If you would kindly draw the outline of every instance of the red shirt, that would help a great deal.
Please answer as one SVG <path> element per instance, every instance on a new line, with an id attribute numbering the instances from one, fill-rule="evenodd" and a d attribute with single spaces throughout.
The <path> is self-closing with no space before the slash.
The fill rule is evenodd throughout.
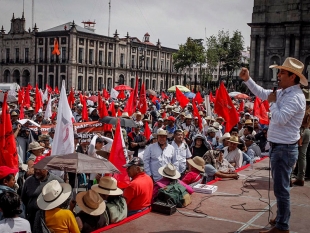
<path id="1" fill-rule="evenodd" d="M 182 181 L 184 182 L 184 183 L 189 185 L 198 181 L 202 178 L 202 175 L 200 174 L 201 172 L 197 170 L 193 170 L 189 172 L 183 177 Z"/>
<path id="2" fill-rule="evenodd" d="M 127 204 L 128 211 L 139 210 L 140 210 L 151 205 L 152 196 L 153 192 L 153 182 L 150 176 L 143 172 L 135 176 L 128 186 L 124 191 L 123 196 L 125 197 Z"/>

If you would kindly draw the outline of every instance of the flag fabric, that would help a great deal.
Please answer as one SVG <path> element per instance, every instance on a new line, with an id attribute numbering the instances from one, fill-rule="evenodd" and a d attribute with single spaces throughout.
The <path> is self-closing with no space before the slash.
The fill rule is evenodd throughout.
<path id="1" fill-rule="evenodd" d="M 193 115 L 198 118 L 198 124 L 200 131 L 202 130 L 203 126 L 202 120 L 200 115 L 199 114 L 198 108 L 197 107 L 195 102 L 194 100 L 192 104 L 193 106 Z"/>
<path id="2" fill-rule="evenodd" d="M 103 96 L 106 100 L 110 98 L 109 92 L 105 89 L 103 89 Z"/>
<path id="3" fill-rule="evenodd" d="M 118 99 L 117 98 L 119 94 L 120 93 L 113 88 L 111 88 L 111 90 L 110 97 L 114 99 Z"/>
<path id="4" fill-rule="evenodd" d="M 231 129 L 238 123 L 239 119 L 239 115 L 232 102 L 231 98 L 230 98 L 226 89 L 223 82 L 221 82 L 220 87 L 216 96 L 216 99 L 214 105 L 214 112 L 225 119 L 226 123 L 226 127 L 225 128 L 226 132 L 230 132 Z"/>
<path id="5" fill-rule="evenodd" d="M 83 104 L 82 111 L 82 120 L 86 121 L 87 123 L 88 119 L 88 115 L 87 106 L 86 99 L 84 96 L 79 98 L 82 98 L 82 106 Z"/>
<path id="6" fill-rule="evenodd" d="M 35 101 L 35 113 L 38 113 L 39 111 L 43 106 L 43 104 L 41 94 L 38 88 L 38 86 L 36 83 Z"/>
<path id="7" fill-rule="evenodd" d="M 27 88 L 30 92 L 33 88 L 30 83 L 28 83 Z"/>
<path id="8" fill-rule="evenodd" d="M 0 119 L 0 166 L 7 166 L 11 168 L 18 169 L 19 167 L 19 160 L 16 145 L 15 138 L 13 133 L 11 120 L 10 117 L 10 112 L 8 108 L 7 101 L 7 99 L 8 93 L 5 93 L 4 96 L 2 107 L 2 113 Z"/>
<path id="9" fill-rule="evenodd" d="M 51 154 L 52 155 L 60 155 L 72 153 L 75 151 L 74 142 L 73 117 L 72 112 L 68 103 L 66 95 L 65 82 L 63 79 L 60 95 L 59 104 L 58 106 L 57 121 Z"/>
<path id="10" fill-rule="evenodd" d="M 173 97 L 170 103 L 170 105 L 174 105 L 176 101 L 175 97 Z"/>
<path id="11" fill-rule="evenodd" d="M 48 101 L 45 112 L 44 117 L 44 119 L 49 119 L 52 115 L 52 107 L 51 105 L 52 101 L 51 96 L 49 96 Z"/>
<path id="12" fill-rule="evenodd" d="M 25 118 L 24 109 L 23 105 L 20 105 L 20 112 L 19 119 L 21 120 Z"/>
<path id="13" fill-rule="evenodd" d="M 209 98 L 209 95 L 205 95 L 205 100 L 206 112 L 206 116 L 210 116 L 211 118 L 212 114 Z"/>
<path id="14" fill-rule="evenodd" d="M 243 111 L 244 111 L 244 102 L 243 99 L 239 105 L 238 111 L 239 113 Z"/>
<path id="15" fill-rule="evenodd" d="M 269 102 L 266 100 L 264 100 L 263 103 L 267 112 L 270 112 L 269 106 Z"/>
<path id="16" fill-rule="evenodd" d="M 129 116 L 133 116 L 131 115 L 135 112 L 136 108 L 134 95 L 134 91 L 133 90 L 130 94 L 130 96 L 124 109 L 124 112 L 127 112 Z"/>
<path id="17" fill-rule="evenodd" d="M 71 109 L 73 105 L 75 101 L 75 99 L 73 89 L 71 86 L 71 90 L 68 97 L 68 103 L 70 107 Z"/>
<path id="18" fill-rule="evenodd" d="M 139 111 L 143 114 L 145 114 L 147 110 L 148 106 L 147 105 L 146 92 L 145 88 L 144 83 L 142 83 L 140 91 L 140 96 L 139 107 Z"/>
<path id="19" fill-rule="evenodd" d="M 54 89 L 54 93 L 56 94 L 60 94 L 58 87 L 57 85 Z"/>
<path id="20" fill-rule="evenodd" d="M 213 103 L 215 102 L 215 98 L 214 98 L 211 90 L 209 96 L 209 101 Z"/>
<path id="21" fill-rule="evenodd" d="M 48 96 L 49 94 L 48 89 L 45 89 L 44 94 L 43 93 L 42 98 L 43 102 L 46 100 L 48 100 Z"/>
<path id="22" fill-rule="evenodd" d="M 160 99 L 159 99 L 155 96 L 153 96 L 153 98 L 151 100 L 153 104 L 156 104 L 156 99 L 160 104 Z"/>
<path id="23" fill-rule="evenodd" d="M 30 102 L 30 97 L 29 90 L 30 92 L 29 88 L 26 88 L 25 90 L 23 104 L 25 107 L 26 105 L 28 109 L 29 108 L 31 103 Z"/>
<path id="24" fill-rule="evenodd" d="M 50 92 L 51 94 L 53 90 L 52 87 L 47 84 L 46 85 L 46 89 L 50 95 Z"/>
<path id="25" fill-rule="evenodd" d="M 169 99 L 169 97 L 163 92 L 161 92 L 161 97 L 164 99 Z"/>
<path id="26" fill-rule="evenodd" d="M 118 108 L 117 115 L 116 113 L 117 117 L 120 117 L 122 114 L 121 110 Z"/>
<path id="27" fill-rule="evenodd" d="M 113 174 L 113 177 L 118 181 L 117 183 L 118 187 L 122 189 L 126 188 L 129 184 L 130 183 L 130 179 L 126 171 L 126 170 L 127 169 L 122 166 L 128 162 L 127 152 L 123 138 L 123 137 L 120 124 L 120 119 L 118 119 L 116 127 L 116 131 L 114 137 L 109 158 L 109 160 L 120 172 L 120 174 Z"/>
<path id="28" fill-rule="evenodd" d="M 201 92 L 197 92 L 193 100 L 195 101 L 199 104 L 203 103 L 204 101 L 200 93 Z"/>
<path id="29" fill-rule="evenodd" d="M 138 105 L 139 96 L 138 95 L 139 79 L 137 73 L 136 75 L 136 81 L 134 91 L 134 100 L 137 100 L 133 102 L 135 103 L 133 104 L 135 104 L 134 107 L 136 108 Z"/>
<path id="30" fill-rule="evenodd" d="M 19 88 L 18 95 L 18 104 L 21 105 L 23 104 L 24 96 L 24 92 L 22 88 L 20 90 Z"/>
<path id="31" fill-rule="evenodd" d="M 121 90 L 117 97 L 119 99 L 125 99 L 126 97 L 123 89 L 122 92 Z"/>
<path id="32" fill-rule="evenodd" d="M 146 120 L 144 123 L 144 135 L 147 140 L 149 140 L 151 135 L 152 135 L 150 128 Z"/>
<path id="33" fill-rule="evenodd" d="M 52 52 L 53 55 L 55 55 L 59 56 L 60 55 L 59 46 L 58 40 L 56 37 L 54 40 L 54 48 Z"/>
<path id="34" fill-rule="evenodd" d="M 189 101 L 185 95 L 176 87 L 176 99 L 179 103 L 182 108 L 185 108 L 186 106 L 189 102 Z"/>
<path id="35" fill-rule="evenodd" d="M 256 97 L 254 102 L 253 109 L 254 114 L 252 114 L 258 118 L 259 118 L 259 123 L 267 125 L 269 125 L 269 118 L 265 107 L 264 100 L 263 102 L 260 98 Z"/>
<path id="36" fill-rule="evenodd" d="M 114 102 L 111 102 L 109 106 L 108 112 L 109 110 L 111 112 L 111 116 L 113 117 L 117 116 L 116 115 L 115 109 L 114 104 L 115 106 Z"/>

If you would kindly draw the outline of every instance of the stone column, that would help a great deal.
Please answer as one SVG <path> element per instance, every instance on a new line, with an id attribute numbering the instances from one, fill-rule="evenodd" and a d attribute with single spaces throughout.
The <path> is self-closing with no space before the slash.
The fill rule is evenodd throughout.
<path id="1" fill-rule="evenodd" d="M 259 61 L 259 75 L 258 79 L 261 80 L 263 80 L 264 73 L 264 69 L 265 65 L 264 67 L 265 57 L 265 36 L 263 35 L 261 36 L 260 37 L 260 44 Z"/>
<path id="2" fill-rule="evenodd" d="M 255 64 L 255 59 L 256 53 L 255 55 L 256 47 L 256 35 L 251 35 L 251 41 L 250 56 L 250 76 L 252 77 L 254 76 Z"/>
<path id="3" fill-rule="evenodd" d="M 289 57 L 290 47 L 290 36 L 288 35 L 286 35 L 286 39 L 285 37 L 286 41 L 285 46 L 285 58 Z"/>
<path id="4" fill-rule="evenodd" d="M 297 59 L 299 59 L 299 55 L 300 45 L 300 37 L 301 36 L 297 35 L 295 37 L 295 42 L 294 57 Z"/>

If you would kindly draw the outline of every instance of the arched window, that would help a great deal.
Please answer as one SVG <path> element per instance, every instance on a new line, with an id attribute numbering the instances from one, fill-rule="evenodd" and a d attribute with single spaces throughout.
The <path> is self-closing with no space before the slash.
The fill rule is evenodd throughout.
<path id="1" fill-rule="evenodd" d="M 42 89 L 43 89 L 43 75 L 38 75 L 38 87 Z"/>
<path id="2" fill-rule="evenodd" d="M 107 88 L 109 92 L 110 91 L 112 87 L 112 78 L 108 78 Z"/>
<path id="3" fill-rule="evenodd" d="M 4 82 L 10 82 L 10 71 L 9 70 L 5 70 L 4 75 Z"/>
<path id="4" fill-rule="evenodd" d="M 88 80 L 88 91 L 92 91 L 93 87 L 93 77 L 89 77 Z"/>
<path id="5" fill-rule="evenodd" d="M 98 80 L 98 90 L 99 92 L 102 88 L 102 77 L 99 77 Z"/>
<path id="6" fill-rule="evenodd" d="M 131 78 L 131 80 L 130 84 L 131 88 L 134 88 L 135 83 L 135 79 L 133 78 Z"/>
<path id="7" fill-rule="evenodd" d="M 154 78 L 152 81 L 152 89 L 155 90 L 156 90 L 156 80 Z"/>
<path id="8" fill-rule="evenodd" d="M 13 73 L 13 82 L 15 82 L 20 85 L 21 85 L 20 80 L 20 74 L 19 70 L 15 70 Z"/>
<path id="9" fill-rule="evenodd" d="M 118 85 L 119 84 L 120 85 L 124 85 L 124 75 L 121 74 L 119 77 Z"/>
<path id="10" fill-rule="evenodd" d="M 24 70 L 22 76 L 22 86 L 27 86 L 30 81 L 30 72 L 28 70 Z"/>
<path id="11" fill-rule="evenodd" d="M 163 80 L 161 80 L 160 83 L 160 91 L 164 90 L 163 89 Z"/>
<path id="12" fill-rule="evenodd" d="M 83 76 L 78 76 L 78 90 L 82 90 Z"/>
<path id="13" fill-rule="evenodd" d="M 146 90 L 149 89 L 149 79 L 146 79 L 145 82 L 145 88 Z"/>

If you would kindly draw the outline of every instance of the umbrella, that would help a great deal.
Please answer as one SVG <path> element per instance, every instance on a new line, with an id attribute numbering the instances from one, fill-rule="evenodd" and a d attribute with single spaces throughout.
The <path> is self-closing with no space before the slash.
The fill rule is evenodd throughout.
<path id="1" fill-rule="evenodd" d="M 229 95 L 230 97 L 234 97 L 239 94 L 242 94 L 239 92 L 230 92 Z"/>
<path id="2" fill-rule="evenodd" d="M 34 165 L 34 168 L 40 169 L 51 170 L 58 170 L 67 172 L 80 173 L 120 173 L 118 169 L 110 162 L 106 159 L 100 159 L 93 157 L 80 153 L 72 153 L 70 154 L 50 156 L 44 158 Z"/>
<path id="3" fill-rule="evenodd" d="M 127 90 L 132 90 L 134 89 L 126 85 L 118 85 L 120 86 L 116 86 L 114 89 L 118 91 Z"/>
<path id="4" fill-rule="evenodd" d="M 147 93 L 154 96 L 157 96 L 157 93 L 153 90 L 149 89 L 145 92 Z"/>
<path id="5" fill-rule="evenodd" d="M 117 124 L 117 120 L 120 119 L 121 127 L 136 127 L 136 123 L 131 119 L 120 117 L 113 117 L 107 116 L 103 118 L 99 120 L 99 121 L 103 123 L 115 125 Z"/>
<path id="6" fill-rule="evenodd" d="M 89 100 L 93 102 L 97 102 L 98 100 L 98 96 L 93 95 L 91 96 L 86 100 Z"/>
<path id="7" fill-rule="evenodd" d="M 241 93 L 237 95 L 233 98 L 238 99 L 249 99 L 250 97 L 248 95 Z"/>
<path id="8" fill-rule="evenodd" d="M 177 85 L 170 87 L 168 90 L 168 92 L 175 92 L 176 91 L 176 87 L 178 87 L 178 89 L 182 92 L 189 92 L 191 91 L 187 88 L 181 85 Z"/>
<path id="9" fill-rule="evenodd" d="M 184 93 L 185 96 L 189 98 L 193 98 L 197 95 L 195 93 L 191 92 L 188 92 Z"/>

